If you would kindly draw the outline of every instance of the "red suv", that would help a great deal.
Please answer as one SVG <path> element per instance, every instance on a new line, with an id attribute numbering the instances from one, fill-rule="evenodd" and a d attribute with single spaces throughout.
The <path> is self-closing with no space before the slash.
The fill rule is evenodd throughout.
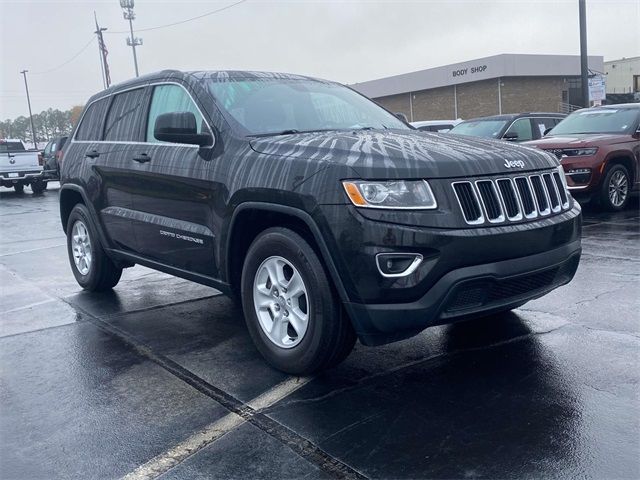
<path id="1" fill-rule="evenodd" d="M 579 200 L 592 201 L 609 210 L 619 210 L 625 207 L 631 194 L 638 191 L 640 184 L 640 103 L 596 107 L 578 110 L 567 117 L 551 130 L 541 139 L 524 143 L 553 153 L 560 160 L 566 175 L 568 187 L 574 197 Z"/>

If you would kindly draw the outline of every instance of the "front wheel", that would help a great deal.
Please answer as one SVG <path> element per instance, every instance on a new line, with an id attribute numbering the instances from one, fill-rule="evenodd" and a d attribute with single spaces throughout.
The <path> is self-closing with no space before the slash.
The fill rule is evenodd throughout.
<path id="1" fill-rule="evenodd" d="M 292 374 L 309 374 L 336 365 L 349 355 L 356 340 L 355 333 L 315 251 L 300 235 L 286 228 L 271 228 L 260 234 L 251 245 L 244 262 L 241 284 L 241 294 L 244 314 L 248 329 L 257 348 L 269 364 L 282 371 Z"/>
<path id="2" fill-rule="evenodd" d="M 606 210 L 615 211 L 622 210 L 626 205 L 628 201 L 631 182 L 628 170 L 622 165 L 614 165 L 608 170 L 601 187 L 600 203 Z"/>
<path id="3" fill-rule="evenodd" d="M 111 289 L 118 283 L 122 273 L 122 269 L 115 265 L 111 259 L 105 253 L 100 243 L 95 229 L 91 221 L 89 212 L 85 205 L 77 204 L 72 210 L 67 223 L 67 246 L 69 259 L 72 271 L 78 283 L 83 289 L 91 291 L 102 291 Z"/>

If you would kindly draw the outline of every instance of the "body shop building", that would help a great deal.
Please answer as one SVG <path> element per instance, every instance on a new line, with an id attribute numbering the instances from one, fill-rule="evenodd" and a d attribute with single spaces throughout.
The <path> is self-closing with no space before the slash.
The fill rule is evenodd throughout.
<path id="1" fill-rule="evenodd" d="M 581 105 L 580 72 L 580 57 L 576 55 L 544 55 L 502 54 L 474 60 L 355 84 L 351 87 L 371 98 L 391 111 L 404 113 L 410 121 L 461 118 L 465 119 L 489 115 L 538 111 L 556 112 L 568 110 L 570 105 Z M 589 69 L 594 72 L 603 72 L 603 56 L 589 56 Z"/>

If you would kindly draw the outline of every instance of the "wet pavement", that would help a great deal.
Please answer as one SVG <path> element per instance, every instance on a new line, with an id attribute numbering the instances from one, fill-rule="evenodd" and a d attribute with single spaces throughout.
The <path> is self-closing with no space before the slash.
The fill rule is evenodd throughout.
<path id="1" fill-rule="evenodd" d="M 239 310 L 215 290 L 140 267 L 127 269 L 115 291 L 98 295 L 80 291 L 69 268 L 58 212 L 58 192 L 55 184 L 40 197 L 0 188 L 0 478 L 195 478 L 492 478 L 535 477 L 640 478 L 640 214 L 637 200 L 626 212 L 611 214 L 585 210 L 582 260 L 574 282 L 509 314 L 426 330 L 415 338 L 378 348 L 358 346 L 343 364 L 314 378 L 292 378 L 266 367 L 252 345 Z"/>

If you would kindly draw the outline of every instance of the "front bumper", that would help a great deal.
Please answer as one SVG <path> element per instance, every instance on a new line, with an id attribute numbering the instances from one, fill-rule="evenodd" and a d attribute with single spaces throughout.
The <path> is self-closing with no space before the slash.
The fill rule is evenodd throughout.
<path id="1" fill-rule="evenodd" d="M 576 271 L 580 255 L 581 209 L 575 201 L 571 209 L 557 215 L 526 223 L 487 227 L 458 229 L 432 228 L 387 223 L 368 219 L 350 206 L 322 206 L 329 247 L 346 296 L 343 301 L 362 343 L 369 345 L 386 343 L 411 336 L 429 326 L 513 308 L 569 282 Z M 403 278 L 386 278 L 378 271 L 375 258 L 378 253 L 418 253 L 425 259 L 414 272 Z"/>

